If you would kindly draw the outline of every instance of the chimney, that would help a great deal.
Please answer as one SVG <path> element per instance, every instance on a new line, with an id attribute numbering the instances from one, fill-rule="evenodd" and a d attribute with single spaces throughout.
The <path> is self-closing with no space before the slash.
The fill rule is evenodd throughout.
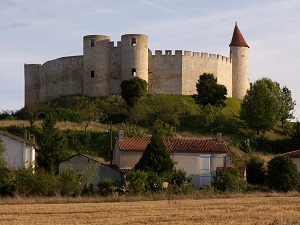
<path id="1" fill-rule="evenodd" d="M 217 141 L 221 141 L 222 139 L 222 133 L 217 133 L 216 141 L 217 139 Z"/>
<path id="2" fill-rule="evenodd" d="M 119 141 L 123 141 L 124 139 L 124 130 L 122 129 L 119 130 L 119 135 L 118 139 Z"/>

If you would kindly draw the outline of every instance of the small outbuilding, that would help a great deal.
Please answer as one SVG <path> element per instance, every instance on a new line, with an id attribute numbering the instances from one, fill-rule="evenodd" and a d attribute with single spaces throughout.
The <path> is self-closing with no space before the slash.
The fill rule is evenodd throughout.
<path id="1" fill-rule="evenodd" d="M 100 163 L 97 159 L 91 157 L 80 153 L 77 154 L 72 156 L 66 159 L 59 164 L 59 174 L 62 174 L 64 168 L 69 167 L 73 168 L 77 173 L 78 176 L 83 176 L 90 168 L 91 170 L 95 169 L 96 174 L 94 178 L 91 182 L 91 184 L 96 185 L 98 185 L 100 181 L 107 179 L 109 179 L 116 182 L 120 185 L 124 183 L 124 173 L 120 171 L 117 165 L 104 164 Z"/>

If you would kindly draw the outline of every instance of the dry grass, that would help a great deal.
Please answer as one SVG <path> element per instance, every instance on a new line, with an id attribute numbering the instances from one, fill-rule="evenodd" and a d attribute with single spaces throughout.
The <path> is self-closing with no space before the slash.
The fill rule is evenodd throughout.
<path id="1" fill-rule="evenodd" d="M 248 195 L 222 195 L 211 198 L 196 196 L 190 196 L 183 199 L 177 198 L 158 200 L 154 201 L 146 200 L 140 201 L 145 198 L 139 198 L 115 197 L 114 202 L 102 202 L 106 199 L 96 198 L 41 198 L 25 199 L 21 198 L 13 199 L 2 199 L 0 206 L 0 224 L 224 224 L 228 225 L 233 224 L 257 224 L 262 225 L 266 224 L 270 225 L 281 224 L 300 224 L 300 198 L 299 193 L 285 195 L 281 194 L 265 194 L 259 193 Z M 108 197 L 108 201 L 113 200 Z"/>

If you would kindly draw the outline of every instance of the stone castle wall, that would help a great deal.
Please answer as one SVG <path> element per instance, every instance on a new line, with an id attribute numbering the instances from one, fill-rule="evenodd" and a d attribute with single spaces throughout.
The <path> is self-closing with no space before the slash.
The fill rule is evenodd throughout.
<path id="1" fill-rule="evenodd" d="M 165 50 L 164 55 L 162 50 L 155 50 L 154 55 L 148 47 L 148 36 L 140 34 L 127 34 L 121 36 L 121 41 L 117 42 L 117 47 L 110 40 L 110 36 L 100 35 L 88 35 L 83 38 L 83 56 L 78 56 L 64 57 L 49 61 L 42 65 L 36 64 L 25 64 L 25 106 L 31 104 L 36 104 L 40 102 L 45 102 L 59 97 L 68 95 L 81 94 L 92 97 L 115 95 L 121 95 L 121 90 L 120 85 L 123 80 L 127 80 L 136 76 L 148 81 L 148 89 L 150 93 L 165 93 L 191 95 L 196 93 L 196 84 L 200 76 L 204 73 L 212 73 L 217 79 L 219 83 L 226 86 L 228 93 L 228 97 L 244 95 L 246 92 L 244 87 L 248 87 L 248 61 L 244 64 L 235 62 L 226 57 L 220 55 L 177 50 L 173 54 L 171 50 Z M 248 51 L 236 47 L 231 50 L 231 57 L 248 57 Z M 247 80 L 244 79 L 245 75 L 233 77 L 233 65 L 235 65 L 235 71 L 245 73 Z M 238 84 L 233 85 L 234 81 Z M 239 90 L 241 84 L 241 90 Z"/>

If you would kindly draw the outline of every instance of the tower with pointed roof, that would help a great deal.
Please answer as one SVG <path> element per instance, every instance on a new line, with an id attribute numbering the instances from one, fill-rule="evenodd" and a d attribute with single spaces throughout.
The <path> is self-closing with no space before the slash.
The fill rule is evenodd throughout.
<path id="1" fill-rule="evenodd" d="M 230 49 L 230 58 L 232 62 L 232 96 L 241 99 L 246 95 L 246 93 L 250 86 L 250 83 L 248 77 L 248 57 L 249 47 L 244 38 L 236 22 L 234 29 L 232 39 L 230 45 L 229 43 Z"/>

